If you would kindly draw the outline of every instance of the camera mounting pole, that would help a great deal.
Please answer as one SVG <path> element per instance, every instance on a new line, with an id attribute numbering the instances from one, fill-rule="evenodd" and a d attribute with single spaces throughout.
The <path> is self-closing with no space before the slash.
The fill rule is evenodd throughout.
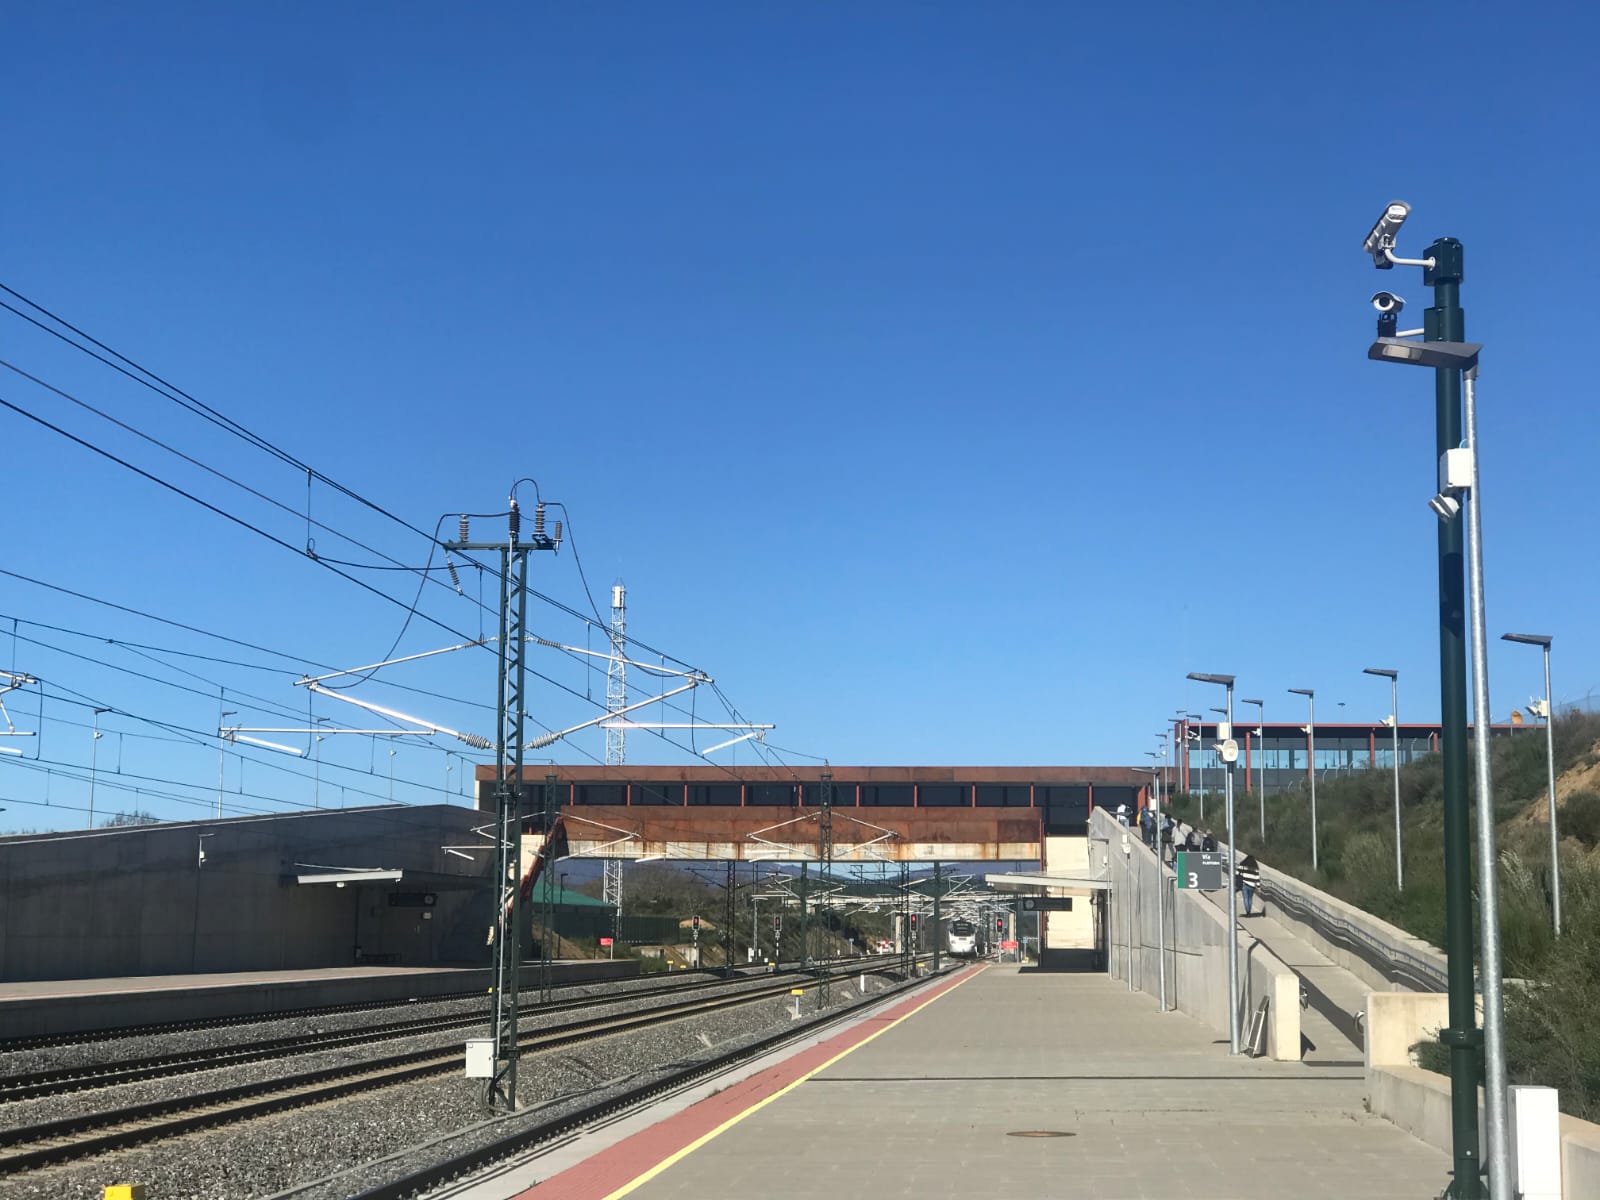
<path id="1" fill-rule="evenodd" d="M 1480 1082 L 1478 1050 L 1483 1038 L 1476 1019 L 1472 893 L 1472 847 L 1467 785 L 1467 716 L 1464 533 L 1461 521 L 1438 523 L 1439 629 L 1444 828 L 1443 833 L 1446 874 L 1446 945 L 1448 961 L 1449 1024 L 1438 1037 L 1450 1049 L 1454 1170 L 1452 1194 L 1460 1200 L 1479 1200 L 1482 1163 L 1478 1134 L 1477 1095 Z M 1435 240 L 1426 253 L 1433 263 L 1424 269 L 1424 284 L 1434 289 L 1434 305 L 1424 313 L 1424 341 L 1464 341 L 1464 313 L 1458 297 L 1463 274 L 1463 245 L 1453 237 Z M 1461 370 L 1443 366 L 1436 370 L 1436 456 L 1462 445 Z"/>

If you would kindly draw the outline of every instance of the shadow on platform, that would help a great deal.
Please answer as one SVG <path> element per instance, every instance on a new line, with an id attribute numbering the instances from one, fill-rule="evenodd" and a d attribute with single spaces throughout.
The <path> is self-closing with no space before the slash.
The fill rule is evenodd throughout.
<path id="1" fill-rule="evenodd" d="M 1102 953 L 1092 948 L 1079 949 L 1051 949 L 1043 951 L 1038 964 L 1022 966 L 1021 973 L 1046 972 L 1103 972 L 1105 968 Z"/>

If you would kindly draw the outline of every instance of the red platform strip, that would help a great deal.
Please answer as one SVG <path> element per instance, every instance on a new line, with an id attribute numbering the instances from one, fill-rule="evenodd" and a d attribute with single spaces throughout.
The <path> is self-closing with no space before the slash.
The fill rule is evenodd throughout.
<path id="1" fill-rule="evenodd" d="M 764 1101 L 891 1027 L 984 969 L 975 965 L 928 992 L 902 1001 L 888 1010 L 863 1019 L 859 1024 L 727 1088 L 619 1142 L 588 1159 L 517 1195 L 513 1200 L 600 1200 L 611 1196 L 708 1135 L 753 1110 Z"/>

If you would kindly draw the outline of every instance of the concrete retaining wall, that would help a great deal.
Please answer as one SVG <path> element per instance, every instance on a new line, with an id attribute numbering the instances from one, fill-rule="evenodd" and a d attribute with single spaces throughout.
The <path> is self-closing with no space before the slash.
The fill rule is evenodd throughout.
<path id="1" fill-rule="evenodd" d="M 1318 951 L 1375 989 L 1433 992 L 1447 989 L 1447 960 L 1443 952 L 1427 942 L 1274 868 L 1262 864 L 1263 897 L 1274 906 L 1273 917 Z"/>
<path id="2" fill-rule="evenodd" d="M 470 831 L 482 818 L 471 810 L 440 805 L 380 807 L 0 838 L 0 980 L 24 981 L 341 966 L 374 961 L 403 965 L 479 964 L 493 907 L 487 884 L 490 854 L 461 858 L 444 853 L 443 845 L 480 842 Z M 296 875 L 330 866 L 403 870 L 399 883 L 296 884 Z M 428 907 L 390 905 L 391 893 L 432 893 L 436 902 Z"/>
<path id="3" fill-rule="evenodd" d="M 1099 810 L 1091 818 L 1090 858 L 1094 873 L 1106 872 L 1110 881 L 1108 930 L 1110 974 L 1127 981 L 1131 969 L 1133 988 L 1159 996 L 1162 958 L 1158 937 L 1157 896 L 1164 889 L 1166 989 L 1169 1006 L 1191 1014 L 1225 1035 L 1229 1032 L 1226 914 L 1201 896 L 1174 888 L 1171 872 L 1159 867 L 1154 853 L 1144 845 L 1137 830 L 1125 829 Z M 1251 1017 L 1263 1000 L 1267 1002 L 1267 1056 L 1296 1062 L 1302 1055 L 1298 976 L 1254 938 L 1239 933 L 1237 949 L 1241 990 L 1240 1038 L 1248 1033 Z"/>
<path id="4" fill-rule="evenodd" d="M 1420 1041 L 1433 1040 L 1448 1021 L 1448 996 L 1442 993 L 1373 992 L 1368 996 L 1366 1068 L 1369 1109 L 1446 1154 L 1452 1150 L 1451 1087 L 1448 1077 L 1415 1066 L 1409 1047 Z M 1563 1200 L 1589 1200 L 1600 1195 L 1600 1125 L 1563 1115 L 1560 1120 Z M 1484 1140 L 1485 1105 L 1481 1088 L 1478 1105 L 1480 1146 Z"/>

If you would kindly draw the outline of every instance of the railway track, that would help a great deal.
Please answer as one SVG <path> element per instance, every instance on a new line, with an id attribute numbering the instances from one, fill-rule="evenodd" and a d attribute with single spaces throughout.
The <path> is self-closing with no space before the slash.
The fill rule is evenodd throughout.
<path id="1" fill-rule="evenodd" d="M 358 1028 L 304 1034 L 218 1047 L 208 1047 L 162 1055 L 15 1075 L 0 1081 L 0 1104 L 154 1079 L 400 1038 L 482 1026 L 486 1019 L 482 1011 L 459 1014 L 445 1014 Z M 602 993 L 544 1004 L 519 1007 L 519 1017 L 531 1017 L 677 993 L 701 987 L 722 987 L 741 979 L 728 980 L 709 979 L 631 990 L 610 997 Z M 482 993 L 473 993 L 472 1000 L 483 1002 Z"/>
<path id="2" fill-rule="evenodd" d="M 351 1064 L 0 1131 L 0 1177 L 305 1105 L 330 1101 L 347 1095 L 465 1069 L 463 1048 L 416 1050 Z M 789 994 L 797 983 L 791 975 L 779 975 L 767 984 L 726 994 L 699 997 L 523 1033 L 518 1040 L 520 1052 L 543 1051 Z M 815 978 L 798 986 L 814 988 Z M 852 971 L 861 969 L 853 963 L 841 969 Z M 470 1023 L 482 1025 L 481 1015 Z"/>

